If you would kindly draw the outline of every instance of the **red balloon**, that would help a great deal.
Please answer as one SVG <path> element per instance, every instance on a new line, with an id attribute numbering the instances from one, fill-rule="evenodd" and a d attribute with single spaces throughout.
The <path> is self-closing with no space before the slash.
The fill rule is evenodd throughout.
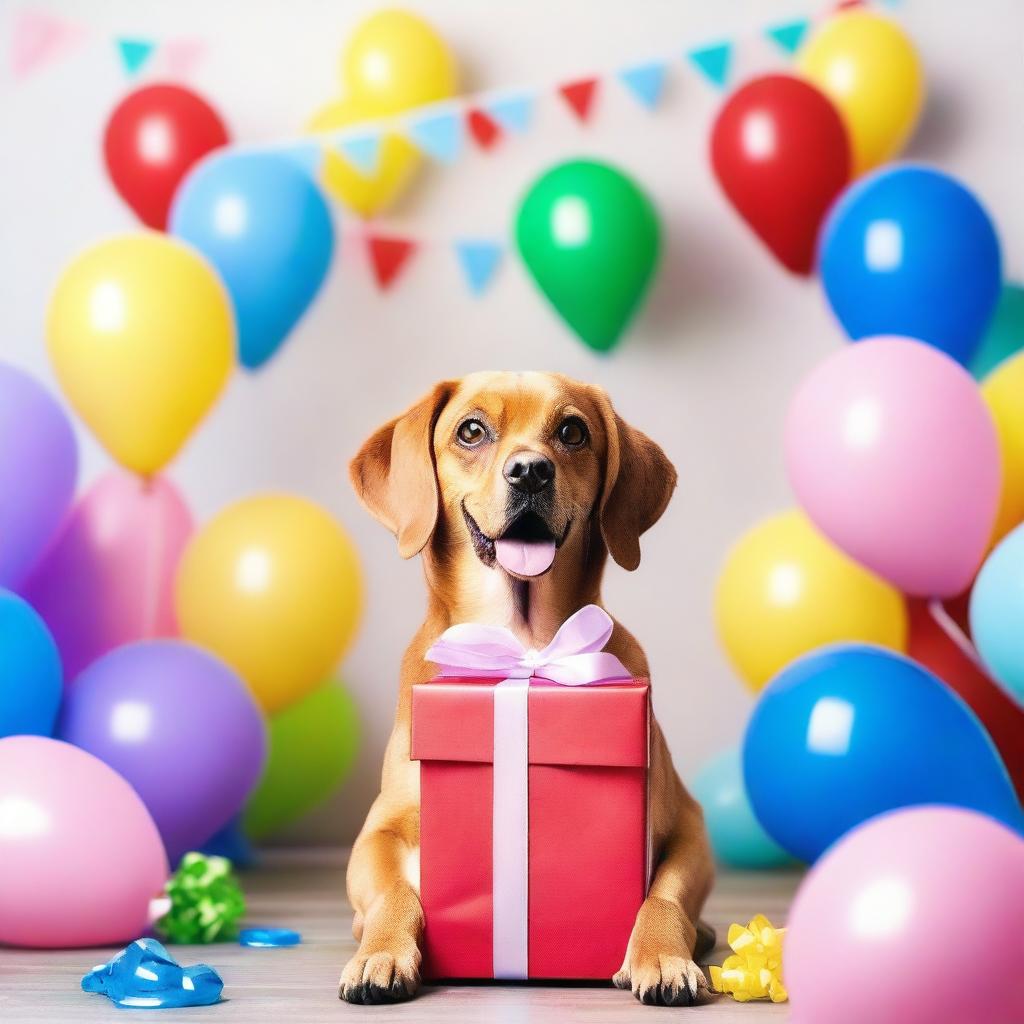
<path id="1" fill-rule="evenodd" d="M 957 621 L 957 607 L 933 609 L 928 601 L 912 600 L 908 602 L 909 618 L 908 655 L 937 675 L 968 704 L 981 721 L 998 749 L 1020 799 L 1024 801 L 1024 712 L 1010 696 L 988 676 L 973 653 L 973 647 Z"/>
<path id="2" fill-rule="evenodd" d="M 815 261 L 815 245 L 819 227 L 832 201 L 848 182 L 851 174 L 851 156 L 848 135 L 835 106 L 817 88 L 801 80 L 785 75 L 769 75 L 752 80 L 730 96 L 718 114 L 711 136 L 711 157 L 714 174 L 733 205 L 778 258 L 792 272 L 809 275 Z"/>
<path id="3" fill-rule="evenodd" d="M 199 95 L 179 85 L 158 84 L 144 87 L 128 95 L 113 112 L 107 124 L 104 139 L 104 156 L 109 175 L 116 189 L 147 226 L 165 231 L 170 206 L 178 186 L 190 168 L 208 152 L 229 143 L 228 131 L 218 113 Z"/>

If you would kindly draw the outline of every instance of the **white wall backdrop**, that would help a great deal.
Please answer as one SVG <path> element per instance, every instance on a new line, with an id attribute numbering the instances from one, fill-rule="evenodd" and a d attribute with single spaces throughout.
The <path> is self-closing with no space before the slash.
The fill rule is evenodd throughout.
<path id="1" fill-rule="evenodd" d="M 428 168 L 388 223 L 420 236 L 508 235 L 518 196 L 545 167 L 574 155 L 603 155 L 630 171 L 656 199 L 667 238 L 665 259 L 649 301 L 621 348 L 609 358 L 596 357 L 568 334 L 512 257 L 485 298 L 468 296 L 450 252 L 431 245 L 415 258 L 389 295 L 376 291 L 361 248 L 347 241 L 317 301 L 277 358 L 259 375 L 236 374 L 225 396 L 170 470 L 201 520 L 240 496 L 270 489 L 296 490 L 328 506 L 353 536 L 362 554 L 367 582 L 366 621 L 340 672 L 363 710 L 365 743 L 355 773 L 335 800 L 287 837 L 335 840 L 352 837 L 375 790 L 382 747 L 390 728 L 402 646 L 419 621 L 424 603 L 419 566 L 399 560 L 392 538 L 360 510 L 347 484 L 345 464 L 366 434 L 441 378 L 483 368 L 554 369 L 602 384 L 623 414 L 661 442 L 680 470 L 681 487 L 664 520 L 647 536 L 638 573 L 609 568 L 606 602 L 646 646 L 652 666 L 657 711 L 683 775 L 740 736 L 752 699 L 730 671 L 714 638 L 710 595 L 727 545 L 754 521 L 791 503 L 782 467 L 781 426 L 787 402 L 802 374 L 843 341 L 817 281 L 791 278 L 768 257 L 717 191 L 706 159 L 708 132 L 719 97 L 679 63 L 661 109 L 648 114 L 611 81 L 599 96 L 591 126 L 579 126 L 556 98 L 541 103 L 535 130 L 488 153 L 471 151 L 451 169 Z M 0 33 L 6 38 L 14 11 L 27 6 L 89 21 L 92 39 L 79 52 L 20 83 L 1 71 L 0 354 L 54 384 L 42 342 L 46 300 L 61 268 L 81 246 L 137 225 L 106 179 L 98 146 L 106 116 L 129 87 L 112 48 L 114 35 L 198 36 L 210 47 L 192 83 L 223 112 L 237 139 L 254 142 L 294 134 L 311 112 L 335 94 L 337 55 L 350 28 L 375 5 L 361 0 L 175 0 L 53 0 L 37 4 L 8 1 L 0 10 Z M 822 8 L 812 0 L 635 0 L 407 1 L 436 25 L 458 55 L 466 91 L 556 81 L 683 49 L 688 45 Z M 1017 0 L 906 0 L 899 11 L 926 61 L 931 96 L 910 153 L 963 177 L 993 212 L 1003 241 L 1007 277 L 1024 275 L 1024 204 L 1020 203 L 1024 81 L 1019 70 L 1024 8 Z M 81 428 L 85 485 L 110 465 L 106 456 Z M 746 55 L 759 63 L 768 52 L 752 44 Z"/>

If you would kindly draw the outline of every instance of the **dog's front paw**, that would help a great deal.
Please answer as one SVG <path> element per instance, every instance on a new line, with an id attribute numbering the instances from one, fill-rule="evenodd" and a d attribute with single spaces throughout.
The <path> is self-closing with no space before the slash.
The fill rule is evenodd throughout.
<path id="1" fill-rule="evenodd" d="M 708 989 L 707 981 L 700 967 L 689 958 L 683 956 L 662 954 L 658 955 L 634 955 L 629 957 L 623 967 L 613 978 L 613 983 L 620 989 L 631 989 L 638 1000 L 647 1005 L 676 1006 L 688 1006 L 697 1002 Z"/>
<path id="2" fill-rule="evenodd" d="M 410 948 L 400 948 L 393 950 L 366 951 L 361 947 L 343 970 L 339 986 L 339 997 L 348 1002 L 358 1004 L 376 1004 L 397 1002 L 408 999 L 414 995 L 420 985 L 420 951 L 414 943 Z"/>

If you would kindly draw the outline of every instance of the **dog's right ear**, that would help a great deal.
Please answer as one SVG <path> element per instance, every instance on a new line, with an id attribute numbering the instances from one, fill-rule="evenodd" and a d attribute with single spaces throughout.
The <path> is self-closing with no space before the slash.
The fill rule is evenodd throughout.
<path id="1" fill-rule="evenodd" d="M 455 382 L 447 381 L 436 384 L 432 391 L 403 414 L 377 430 L 364 444 L 349 466 L 350 477 L 357 496 L 370 513 L 395 534 L 402 558 L 409 558 L 421 551 L 430 539 L 437 521 L 439 501 L 433 445 L 433 431 L 440 414 L 455 388 Z"/>

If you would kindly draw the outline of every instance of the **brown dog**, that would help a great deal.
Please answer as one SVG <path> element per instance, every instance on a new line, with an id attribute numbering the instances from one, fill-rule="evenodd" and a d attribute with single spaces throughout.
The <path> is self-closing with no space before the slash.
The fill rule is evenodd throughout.
<path id="1" fill-rule="evenodd" d="M 529 647 L 543 648 L 564 620 L 587 603 L 600 603 L 601 574 L 608 554 L 630 571 L 640 564 L 639 537 L 661 517 L 676 484 L 676 471 L 658 446 L 616 415 L 602 390 L 550 373 L 477 373 L 458 381 L 443 382 L 403 415 L 383 426 L 366 442 L 351 464 L 352 483 L 366 508 L 395 534 L 403 558 L 422 553 L 428 592 L 427 616 L 403 657 L 396 723 L 386 750 L 381 789 L 353 849 L 346 879 L 359 949 L 341 974 L 340 997 L 356 1004 L 406 999 L 419 987 L 420 942 L 424 921 L 418 896 L 419 770 L 410 759 L 411 686 L 435 674 L 423 653 L 448 626 L 467 621 L 508 625 Z M 656 870 L 614 983 L 646 1003 L 684 1005 L 694 1001 L 707 983 L 693 956 L 714 937 L 697 919 L 714 877 L 701 809 L 681 784 L 659 727 L 652 729 L 651 818 Z M 635 639 L 617 622 L 608 647 L 635 676 L 648 676 L 647 660 Z"/>

